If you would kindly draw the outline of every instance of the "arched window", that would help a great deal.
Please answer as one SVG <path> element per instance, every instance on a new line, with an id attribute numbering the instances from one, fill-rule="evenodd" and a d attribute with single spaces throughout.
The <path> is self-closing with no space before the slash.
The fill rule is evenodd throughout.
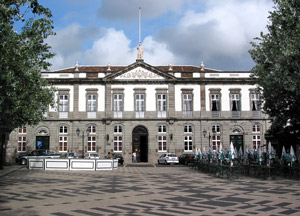
<path id="1" fill-rule="evenodd" d="M 220 133 L 221 132 L 220 129 L 220 125 L 213 125 L 212 128 L 212 133 Z"/>
<path id="2" fill-rule="evenodd" d="M 158 133 L 166 133 L 166 126 L 164 125 L 159 125 L 158 128 Z"/>
<path id="3" fill-rule="evenodd" d="M 254 124 L 252 128 L 252 132 L 255 133 L 260 133 L 261 132 L 261 128 L 259 124 Z"/>
<path id="4" fill-rule="evenodd" d="M 96 132 L 96 127 L 94 126 L 89 126 L 87 130 L 90 134 L 95 134 Z"/>
<path id="5" fill-rule="evenodd" d="M 60 128 L 59 133 L 62 134 L 67 134 L 68 132 L 68 127 L 66 126 L 60 126 Z"/>
<path id="6" fill-rule="evenodd" d="M 192 133 L 192 125 L 185 125 L 184 128 L 184 133 Z"/>
<path id="7" fill-rule="evenodd" d="M 122 133 L 122 126 L 121 125 L 118 125 L 114 126 L 114 133 Z"/>

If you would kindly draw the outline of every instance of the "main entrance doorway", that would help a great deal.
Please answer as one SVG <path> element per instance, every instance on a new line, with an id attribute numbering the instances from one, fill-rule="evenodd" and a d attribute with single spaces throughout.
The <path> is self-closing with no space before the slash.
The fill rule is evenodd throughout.
<path id="1" fill-rule="evenodd" d="M 243 135 L 230 135 L 230 144 L 231 142 L 233 143 L 233 147 L 238 151 L 240 151 L 240 149 L 241 147 L 243 152 L 244 152 L 243 137 Z"/>
<path id="2" fill-rule="evenodd" d="M 49 136 L 36 136 L 36 149 L 42 149 L 49 150 Z"/>
<path id="3" fill-rule="evenodd" d="M 132 152 L 136 152 L 137 156 L 137 162 L 148 162 L 148 133 L 147 129 L 143 126 L 138 126 L 136 127 L 135 127 L 132 133 Z"/>

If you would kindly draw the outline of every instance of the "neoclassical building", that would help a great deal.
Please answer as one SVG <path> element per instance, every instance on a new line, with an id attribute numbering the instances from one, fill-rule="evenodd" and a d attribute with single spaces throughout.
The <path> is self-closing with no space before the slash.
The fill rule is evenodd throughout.
<path id="1" fill-rule="evenodd" d="M 170 64 L 165 66 L 154 66 L 146 63 L 140 54 L 135 62 L 127 66 L 79 66 L 77 62 L 75 67 L 42 73 L 42 77 L 48 80 L 53 86 L 57 88 L 55 109 L 50 107 L 45 116 L 45 120 L 35 127 L 28 126 L 16 129 L 10 136 L 7 152 L 9 158 L 13 159 L 19 153 L 36 149 L 49 149 L 58 153 L 75 152 L 80 155 L 90 152 L 98 152 L 102 158 L 109 152 L 121 153 L 124 157 L 126 163 L 132 163 L 132 152 L 136 150 L 138 162 L 156 163 L 158 157 L 165 152 L 171 152 L 180 155 L 186 153 L 193 153 L 197 149 L 214 149 L 222 143 L 223 148 L 229 148 L 231 141 L 236 148 L 255 148 L 266 143 L 264 135 L 270 125 L 268 116 L 261 112 L 257 87 L 250 75 L 250 71 L 222 71 L 205 68 L 203 63 L 199 66 L 174 66 Z"/>

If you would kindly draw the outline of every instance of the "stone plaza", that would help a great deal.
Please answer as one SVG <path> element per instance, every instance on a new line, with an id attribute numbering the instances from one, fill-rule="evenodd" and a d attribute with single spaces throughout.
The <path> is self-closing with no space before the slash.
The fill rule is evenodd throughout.
<path id="1" fill-rule="evenodd" d="M 10 166 L 0 172 L 0 209 L 1 215 L 55 215 L 59 216 L 82 215 L 168 215 L 270 215 L 300 215 L 300 182 L 286 179 L 270 180 L 262 180 L 251 178 L 225 179 L 217 178 L 199 172 L 186 166 L 174 165 L 165 166 L 153 164 L 139 164 L 135 165 L 129 164 L 112 171 L 100 171 L 96 172 L 86 171 L 59 171 L 29 170 L 23 166 Z"/>

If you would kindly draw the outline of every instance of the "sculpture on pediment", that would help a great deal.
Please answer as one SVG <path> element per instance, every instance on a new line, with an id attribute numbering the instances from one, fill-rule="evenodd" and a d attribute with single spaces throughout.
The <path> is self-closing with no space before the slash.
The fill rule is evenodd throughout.
<path id="1" fill-rule="evenodd" d="M 140 41 L 139 44 L 137 48 L 138 52 L 137 57 L 138 60 L 142 60 L 143 58 L 143 49 Z"/>
<path id="2" fill-rule="evenodd" d="M 126 73 L 119 76 L 119 78 L 128 79 L 152 79 L 156 78 L 160 79 L 162 77 L 154 73 L 149 71 L 145 71 L 141 69 L 136 69 L 136 70 L 129 72 Z"/>

